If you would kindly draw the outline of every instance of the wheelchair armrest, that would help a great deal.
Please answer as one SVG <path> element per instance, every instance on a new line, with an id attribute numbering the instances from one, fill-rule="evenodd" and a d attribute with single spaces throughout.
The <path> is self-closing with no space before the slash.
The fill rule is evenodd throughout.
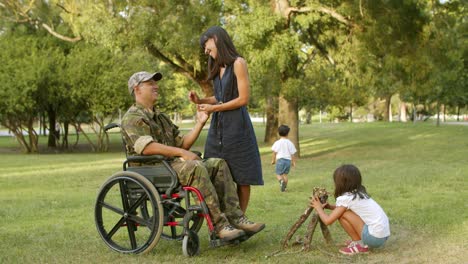
<path id="1" fill-rule="evenodd" d="M 202 158 L 202 153 L 201 152 L 192 150 L 191 152 L 192 152 L 197 155 L 201 158 Z"/>
<path id="2" fill-rule="evenodd" d="M 150 155 L 146 156 L 128 156 L 126 162 L 147 163 L 145 162 L 157 162 L 168 161 L 169 159 L 164 156 L 160 155 Z"/>
<path id="3" fill-rule="evenodd" d="M 111 123 L 107 125 L 104 127 L 105 132 L 106 131 L 107 131 L 113 128 L 120 127 L 120 125 L 116 123 Z"/>

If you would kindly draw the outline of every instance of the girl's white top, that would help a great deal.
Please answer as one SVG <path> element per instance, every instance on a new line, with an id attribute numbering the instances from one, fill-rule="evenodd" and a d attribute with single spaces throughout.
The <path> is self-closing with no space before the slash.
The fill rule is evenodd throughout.
<path id="1" fill-rule="evenodd" d="M 359 198 L 359 195 L 356 195 L 356 197 L 353 201 L 354 194 L 348 192 L 336 198 L 336 206 L 343 206 L 357 214 L 364 222 L 368 226 L 368 230 L 371 235 L 375 237 L 380 238 L 388 237 L 390 233 L 389 221 L 387 216 L 383 210 L 372 198 L 364 199 Z"/>
<path id="2" fill-rule="evenodd" d="M 282 158 L 286 159 L 291 160 L 292 157 L 296 152 L 297 151 L 294 145 L 289 139 L 285 138 L 281 138 L 275 142 L 272 147 L 272 150 L 277 153 L 276 156 L 276 160 Z"/>

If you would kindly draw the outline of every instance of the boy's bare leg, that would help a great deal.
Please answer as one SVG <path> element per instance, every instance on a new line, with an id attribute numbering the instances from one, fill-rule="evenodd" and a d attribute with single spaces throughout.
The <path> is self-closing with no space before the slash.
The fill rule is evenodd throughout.
<path id="1" fill-rule="evenodd" d="M 285 184 L 287 185 L 288 181 L 288 174 L 282 174 L 281 176 Z"/>
<path id="2" fill-rule="evenodd" d="M 363 220 L 356 214 L 352 211 L 348 210 L 344 212 L 344 213 L 339 219 L 339 221 L 342 226 L 346 232 L 350 236 L 353 241 L 356 241 L 361 240 L 361 234 L 364 224 Z"/>
<path id="3" fill-rule="evenodd" d="M 250 185 L 238 185 L 237 187 L 237 191 L 239 198 L 239 205 L 244 214 L 245 214 L 247 209 L 250 197 Z"/>
<path id="4" fill-rule="evenodd" d="M 277 175 L 276 173 L 276 177 L 278 181 L 279 181 L 283 180 L 282 175 Z"/>

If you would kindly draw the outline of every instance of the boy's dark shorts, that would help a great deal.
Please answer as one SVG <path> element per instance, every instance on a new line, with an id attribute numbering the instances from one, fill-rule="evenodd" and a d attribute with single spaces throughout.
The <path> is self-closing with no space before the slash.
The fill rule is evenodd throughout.
<path id="1" fill-rule="evenodd" d="M 276 161 L 276 169 L 275 167 L 276 173 L 277 175 L 288 174 L 290 170 L 291 164 L 291 160 L 286 159 L 282 158 Z"/>

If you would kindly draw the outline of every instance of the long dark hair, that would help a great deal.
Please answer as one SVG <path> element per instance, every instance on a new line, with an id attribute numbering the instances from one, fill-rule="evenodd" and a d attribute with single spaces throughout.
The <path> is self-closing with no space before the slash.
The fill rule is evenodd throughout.
<path id="1" fill-rule="evenodd" d="M 240 56 L 235 47 L 230 37 L 226 31 L 222 27 L 216 26 L 212 26 L 200 36 L 200 44 L 202 49 L 205 49 L 205 44 L 208 39 L 213 38 L 217 49 L 217 56 L 214 60 L 209 55 L 208 62 L 208 80 L 213 80 L 216 75 L 220 73 L 220 68 L 233 63 Z"/>
<path id="2" fill-rule="evenodd" d="M 354 194 L 353 201 L 358 195 L 362 199 L 366 199 L 370 197 L 365 188 L 362 184 L 362 179 L 361 174 L 359 170 L 355 165 L 346 164 L 337 168 L 334 172 L 333 177 L 335 185 L 335 190 L 334 194 L 335 198 L 342 195 L 347 192 Z"/>

